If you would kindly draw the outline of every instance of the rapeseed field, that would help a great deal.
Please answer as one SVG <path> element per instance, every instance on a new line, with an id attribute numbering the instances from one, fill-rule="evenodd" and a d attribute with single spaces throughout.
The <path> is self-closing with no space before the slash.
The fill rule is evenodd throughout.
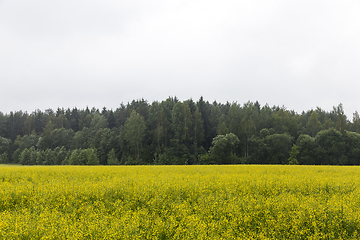
<path id="1" fill-rule="evenodd" d="M 36 166 L 31 167 L 15 166 L 0 166 L 0 239 L 233 239 L 360 239 L 360 167 L 310 166 L 228 165 L 226 166 L 84 166 L 58 166 L 54 167 Z"/>

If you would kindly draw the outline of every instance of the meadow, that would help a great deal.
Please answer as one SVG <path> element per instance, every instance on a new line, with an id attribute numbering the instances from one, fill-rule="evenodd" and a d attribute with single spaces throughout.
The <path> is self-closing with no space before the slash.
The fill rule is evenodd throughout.
<path id="1" fill-rule="evenodd" d="M 47 166 L 13 166 L 1 165 L 0 172 L 0 239 L 359 239 L 360 221 L 360 167 L 328 166 L 243 165 L 201 166 Z"/>

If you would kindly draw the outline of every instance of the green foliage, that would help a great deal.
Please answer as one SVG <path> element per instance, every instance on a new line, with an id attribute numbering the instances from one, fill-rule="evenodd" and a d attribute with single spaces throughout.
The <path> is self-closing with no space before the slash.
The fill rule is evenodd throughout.
<path id="1" fill-rule="evenodd" d="M 337 130 L 332 128 L 332 129 L 320 131 L 315 138 L 315 141 L 317 145 L 316 151 L 317 157 L 317 164 L 342 164 L 346 163 L 345 148 L 345 143 L 343 140 L 343 135 Z"/>
<path id="2" fill-rule="evenodd" d="M 113 148 L 109 153 L 108 155 L 107 162 L 108 165 L 118 165 L 120 164 L 118 159 L 115 154 L 115 150 Z"/>
<path id="3" fill-rule="evenodd" d="M 19 157 L 19 163 L 23 165 L 32 165 L 32 162 L 30 158 L 31 153 L 33 149 L 33 147 L 29 148 L 31 149 L 27 149 L 27 148 L 22 151 Z"/>
<path id="4" fill-rule="evenodd" d="M 275 134 L 267 136 L 264 140 L 265 141 L 268 160 L 267 162 L 271 164 L 287 164 L 288 162 L 289 154 L 291 147 L 291 136 L 285 133 L 286 134 Z"/>
<path id="5" fill-rule="evenodd" d="M 86 149 L 82 150 L 83 154 L 84 154 L 85 164 L 88 165 L 99 165 L 99 161 L 96 151 L 96 149 L 92 148 L 88 148 L 90 149 Z"/>
<path id="6" fill-rule="evenodd" d="M 209 156 L 211 155 L 207 153 L 200 156 L 200 163 L 206 165 L 215 164 L 217 163 L 215 158 L 211 156 Z"/>
<path id="7" fill-rule="evenodd" d="M 353 112 L 353 120 L 350 126 L 351 131 L 358 133 L 360 133 L 360 116 L 358 112 L 356 110 L 354 114 Z"/>
<path id="8" fill-rule="evenodd" d="M 328 118 L 324 123 L 324 129 L 327 130 L 334 127 L 335 125 L 333 121 L 332 122 L 331 118 Z"/>
<path id="9" fill-rule="evenodd" d="M 0 136 L 0 154 L 8 151 L 10 146 L 11 146 L 12 142 L 10 139 L 7 139 Z"/>
<path id="10" fill-rule="evenodd" d="M 29 148 L 37 145 L 40 138 L 39 136 L 34 133 L 30 135 L 25 135 L 21 137 L 22 136 L 17 136 L 16 140 L 14 141 L 14 145 L 15 145 L 17 149 L 24 150 L 25 148 Z"/>
<path id="11" fill-rule="evenodd" d="M 358 133 L 345 131 L 343 135 L 343 136 L 345 140 L 345 150 L 347 158 L 347 162 L 343 164 L 345 164 L 356 165 L 360 163 L 360 134 Z"/>
<path id="12" fill-rule="evenodd" d="M 125 133 L 124 137 L 125 139 L 128 143 L 130 147 L 134 148 L 135 156 L 136 159 L 139 159 L 140 153 L 140 147 L 144 138 L 145 134 L 145 121 L 143 117 L 138 113 L 135 112 L 137 111 L 132 111 L 131 115 L 130 116 L 125 123 Z"/>
<path id="13" fill-rule="evenodd" d="M 261 130 L 260 133 L 260 138 L 264 139 L 265 138 L 270 135 L 269 129 L 265 128 Z"/>
<path id="14" fill-rule="evenodd" d="M 299 164 L 297 158 L 297 157 L 299 153 L 298 146 L 294 144 L 292 147 L 290 152 L 290 156 L 288 160 L 288 164 L 292 165 L 296 165 Z"/>
<path id="15" fill-rule="evenodd" d="M 193 116 L 193 125 L 194 139 L 194 143 L 198 146 L 199 146 L 203 143 L 204 139 L 204 130 L 203 125 L 204 127 L 204 121 L 202 120 L 202 116 L 199 110 L 199 108 L 196 108 L 196 109 Z"/>
<path id="16" fill-rule="evenodd" d="M 9 163 L 9 159 L 7 153 L 5 152 L 1 154 L 0 155 L 0 162 L 1 164 L 5 164 Z"/>
<path id="17" fill-rule="evenodd" d="M 75 164 L 96 164 L 107 165 L 110 158 L 110 164 L 117 164 L 116 158 L 120 164 L 189 164 L 207 163 L 212 164 L 234 163 L 281 164 L 295 163 L 304 164 L 325 164 L 356 165 L 360 164 L 359 139 L 355 133 L 360 133 L 360 115 L 355 112 L 351 123 L 346 117 L 341 103 L 328 113 L 319 107 L 300 114 L 282 107 L 265 105 L 261 107 L 259 103 L 246 102 L 242 105 L 235 102 L 222 104 L 215 101 L 211 104 L 202 98 L 195 102 L 191 99 L 182 102 L 175 97 L 170 97 L 164 101 L 149 103 L 143 99 L 120 105 L 115 111 L 104 108 L 100 112 L 97 108 L 76 109 L 64 109 L 58 108 L 56 112 L 50 109 L 43 111 L 37 110 L 29 114 L 20 111 L 7 114 L 0 113 L 0 162 L 46 165 Z M 239 143 L 232 147 L 229 155 L 220 142 L 216 147 L 212 142 L 219 135 L 226 136 L 231 133 L 238 137 Z M 299 153 L 294 158 L 293 145 L 297 145 Z"/>
<path id="18" fill-rule="evenodd" d="M 318 119 L 318 115 L 316 111 L 313 111 L 311 114 L 311 115 L 308 120 L 306 127 L 310 135 L 313 137 L 321 130 L 322 130 L 322 126 L 319 120 Z"/>
<path id="19" fill-rule="evenodd" d="M 36 165 L 41 165 L 45 163 L 43 163 L 44 161 L 44 152 L 42 151 L 36 151 L 34 150 L 31 154 L 32 162 Z"/>
<path id="20" fill-rule="evenodd" d="M 90 129 L 86 128 L 84 128 L 80 131 L 76 132 L 72 140 L 71 149 L 89 148 L 90 146 L 89 140 L 90 140 L 92 136 Z"/>
<path id="21" fill-rule="evenodd" d="M 190 109 L 188 103 L 186 102 L 180 103 L 182 102 L 177 102 L 179 103 L 176 103 L 172 112 L 172 127 L 174 132 L 175 138 L 181 140 L 185 142 L 189 142 L 190 141 L 192 137 L 190 131 L 192 124 L 192 117 Z"/>
<path id="22" fill-rule="evenodd" d="M 70 156 L 68 161 L 70 165 L 97 165 L 99 164 L 99 160 L 96 153 L 96 150 L 92 148 L 88 148 L 90 149 L 77 149 L 73 151 L 72 152 Z"/>
<path id="23" fill-rule="evenodd" d="M 337 107 L 333 107 L 333 112 L 337 115 L 337 119 L 335 127 L 336 130 L 341 132 L 345 131 L 346 127 L 346 115 L 345 117 L 343 106 L 341 102 Z"/>
<path id="24" fill-rule="evenodd" d="M 315 139 L 308 135 L 300 135 L 297 141 L 298 150 L 299 150 L 298 160 L 299 164 L 301 164 L 312 165 L 316 163 L 315 149 L 316 147 L 315 143 Z"/>
<path id="25" fill-rule="evenodd" d="M 81 154 L 80 154 L 82 150 L 81 149 L 77 149 L 73 151 L 72 152 L 70 156 L 68 161 L 69 163 L 69 165 L 84 165 L 85 163 L 84 159 L 83 159 Z"/>
<path id="26" fill-rule="evenodd" d="M 235 153 L 235 149 L 238 144 L 239 144 L 239 140 L 237 136 L 232 133 L 228 133 L 230 134 L 223 135 L 219 135 L 214 138 L 212 144 L 214 145 L 210 148 L 209 153 L 209 159 L 208 157 L 204 157 L 200 160 L 203 162 L 205 161 L 210 163 L 214 162 L 222 164 L 228 164 L 233 163 L 236 158 Z"/>
<path id="27" fill-rule="evenodd" d="M 225 122 L 222 122 L 219 127 L 218 132 L 219 135 L 225 135 L 229 133 L 229 129 L 227 127 Z"/>
<path id="28" fill-rule="evenodd" d="M 90 126 L 90 128 L 95 129 L 106 128 L 108 124 L 106 118 L 103 116 L 99 114 L 94 114 L 91 121 Z"/>
<path id="29" fill-rule="evenodd" d="M 59 128 L 52 131 L 51 130 L 50 136 L 51 148 L 54 149 L 57 147 L 65 147 L 66 149 L 70 149 L 71 147 L 71 143 L 74 136 L 74 131 L 71 129 Z"/>
<path id="30" fill-rule="evenodd" d="M 234 134 L 239 137 L 241 133 L 242 123 L 241 124 L 242 119 L 242 115 L 240 106 L 237 103 L 233 103 L 230 108 L 229 111 L 228 115 L 226 119 L 227 124 L 229 132 Z"/>
<path id="31" fill-rule="evenodd" d="M 218 131 L 217 130 L 219 126 L 220 116 L 221 116 L 220 109 L 218 105 L 213 104 L 211 110 L 209 118 L 209 133 L 212 137 L 213 138 L 216 136 Z M 218 134 L 223 134 L 221 133 L 220 133 Z"/>

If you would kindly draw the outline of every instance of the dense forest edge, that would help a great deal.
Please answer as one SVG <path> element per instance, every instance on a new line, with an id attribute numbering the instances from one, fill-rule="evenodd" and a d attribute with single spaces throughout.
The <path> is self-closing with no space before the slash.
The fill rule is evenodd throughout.
<path id="1" fill-rule="evenodd" d="M 0 163 L 19 163 L 25 165 L 110 165 L 205 164 L 259 164 L 360 165 L 360 116 L 356 111 L 351 122 L 347 119 L 341 103 L 328 113 L 319 107 L 300 114 L 282 107 L 265 105 L 261 106 L 259 102 L 248 102 L 242 105 L 236 102 L 223 104 L 215 102 L 210 103 L 201 97 L 196 103 L 191 99 L 182 102 L 175 98 L 170 97 L 163 101 L 149 103 L 143 99 L 120 105 L 115 111 L 104 108 L 69 109 L 59 108 L 55 111 L 48 109 L 44 111 L 38 110 L 30 113 L 19 111 L 6 114 L 0 113 Z"/>

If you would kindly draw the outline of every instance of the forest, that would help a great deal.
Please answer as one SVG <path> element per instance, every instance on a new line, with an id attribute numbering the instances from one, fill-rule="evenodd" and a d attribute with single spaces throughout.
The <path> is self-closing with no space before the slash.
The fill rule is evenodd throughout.
<path id="1" fill-rule="evenodd" d="M 197 164 L 290 164 L 313 165 L 360 165 L 360 117 L 358 112 L 354 112 L 352 120 L 348 120 L 341 103 L 328 112 L 319 107 L 300 113 L 278 106 L 260 105 L 259 101 L 241 104 L 228 102 L 222 103 L 205 101 L 202 96 L 197 102 L 191 99 L 182 102 L 173 96 L 165 100 L 150 103 L 143 99 L 133 101 L 126 104 L 122 104 L 115 110 L 104 108 L 69 109 L 59 108 L 55 111 L 50 108 L 44 111 L 36 110 L 31 113 L 19 111 L 4 114 L 0 112 L 0 163 L 6 163 L 28 165 L 174 165 Z"/>

